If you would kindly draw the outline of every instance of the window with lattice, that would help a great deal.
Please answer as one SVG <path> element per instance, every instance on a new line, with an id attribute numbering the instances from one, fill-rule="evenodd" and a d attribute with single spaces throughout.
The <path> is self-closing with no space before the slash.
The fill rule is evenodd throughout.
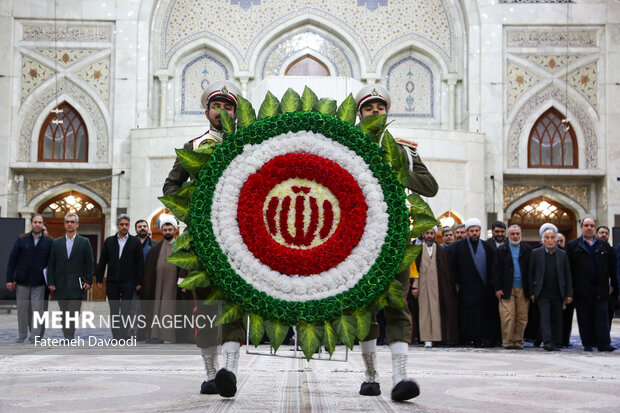
<path id="1" fill-rule="evenodd" d="M 39 140 L 38 161 L 43 162 L 88 162 L 88 136 L 85 124 L 81 116 L 70 104 L 64 102 L 52 110 L 45 120 L 41 129 Z"/>
<path id="2" fill-rule="evenodd" d="M 310 55 L 304 55 L 293 62 L 289 65 L 285 72 L 285 76 L 330 76 L 330 71 L 326 65 L 316 58 Z"/>
<path id="3" fill-rule="evenodd" d="M 536 122 L 531 130 L 528 145 L 528 167 L 533 168 L 578 168 L 577 147 L 577 142 L 574 130 L 569 121 L 563 121 L 565 118 L 558 110 L 552 107 L 543 114 Z"/>
<path id="4" fill-rule="evenodd" d="M 79 217 L 98 218 L 102 216 L 102 212 L 100 206 L 90 199 L 82 194 L 70 192 L 55 197 L 38 211 L 45 217 L 54 217 L 61 218 L 70 213 L 76 213 Z"/>
<path id="5" fill-rule="evenodd" d="M 552 223 L 559 227 L 573 224 L 575 219 L 573 213 L 562 206 L 550 200 L 540 197 L 531 200 L 515 209 L 512 214 L 510 221 L 511 224 L 517 224 L 523 227 L 535 226 L 539 226 L 546 222 Z"/>

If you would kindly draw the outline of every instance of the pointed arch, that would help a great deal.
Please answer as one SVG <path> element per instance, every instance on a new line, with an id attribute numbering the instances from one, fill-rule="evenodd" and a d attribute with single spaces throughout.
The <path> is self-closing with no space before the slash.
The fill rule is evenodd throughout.
<path id="1" fill-rule="evenodd" d="M 49 114 L 44 121 L 43 125 L 40 130 L 38 145 L 38 162 L 88 162 L 88 132 L 83 119 L 79 112 L 71 105 L 64 100 L 60 105 L 56 106 Z"/>

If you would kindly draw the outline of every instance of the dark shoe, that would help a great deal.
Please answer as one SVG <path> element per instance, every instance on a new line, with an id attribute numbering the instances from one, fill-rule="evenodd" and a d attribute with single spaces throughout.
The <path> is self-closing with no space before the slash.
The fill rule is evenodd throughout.
<path id="1" fill-rule="evenodd" d="M 219 395 L 223 397 L 233 397 L 236 393 L 237 389 L 236 384 L 236 378 L 235 374 L 228 370 L 223 368 L 218 371 L 214 380 L 218 391 Z"/>
<path id="2" fill-rule="evenodd" d="M 403 380 L 398 383 L 392 390 L 391 395 L 392 400 L 397 401 L 402 401 L 411 399 L 417 397 L 420 393 L 419 388 L 415 381 L 409 380 Z"/>
<path id="3" fill-rule="evenodd" d="M 615 351 L 616 348 L 609 345 L 605 345 L 603 346 L 599 346 L 598 349 L 599 352 L 611 352 Z"/>
<path id="4" fill-rule="evenodd" d="M 509 350 L 513 350 L 520 349 L 520 347 L 515 345 L 508 345 L 510 346 L 505 346 L 504 349 Z"/>
<path id="5" fill-rule="evenodd" d="M 371 396 L 377 396 L 381 394 L 380 387 L 379 383 L 375 382 L 363 382 L 361 385 L 359 392 L 360 395 Z"/>
<path id="6" fill-rule="evenodd" d="M 585 346 L 587 347 L 584 347 L 584 351 L 588 352 L 592 352 L 593 350 L 593 348 L 589 346 Z"/>
<path id="7" fill-rule="evenodd" d="M 534 343 L 534 347 L 540 347 L 542 343 L 542 341 L 540 340 L 536 340 Z"/>
<path id="8" fill-rule="evenodd" d="M 26 339 L 27 338 L 19 338 L 14 342 L 19 343 L 24 343 Z"/>
<path id="9" fill-rule="evenodd" d="M 557 349 L 556 347 L 550 344 L 545 344 L 544 347 L 545 350 L 548 351 L 556 351 Z"/>
<path id="10" fill-rule="evenodd" d="M 200 393 L 203 394 L 218 394 L 218 391 L 217 386 L 214 379 L 207 381 L 203 381 L 201 386 Z"/>

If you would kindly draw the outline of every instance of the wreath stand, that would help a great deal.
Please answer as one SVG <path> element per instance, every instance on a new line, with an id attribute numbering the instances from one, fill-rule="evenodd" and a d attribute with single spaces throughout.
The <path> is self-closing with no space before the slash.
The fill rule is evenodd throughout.
<path id="1" fill-rule="evenodd" d="M 298 336 L 296 327 L 292 326 L 295 332 L 294 339 L 294 348 L 292 349 L 293 355 L 277 353 L 270 344 L 269 348 L 269 352 L 252 349 L 251 348 L 249 335 L 250 323 L 249 315 L 246 320 L 246 354 L 286 358 L 307 359 L 299 348 L 298 343 Z M 336 357 L 330 356 L 328 352 L 324 351 L 323 346 L 319 346 L 316 353 L 310 358 L 314 360 L 329 361 L 348 362 L 348 347 L 344 346 L 345 349 L 344 356 L 340 358 Z M 336 351 L 334 353 L 335 356 Z"/>

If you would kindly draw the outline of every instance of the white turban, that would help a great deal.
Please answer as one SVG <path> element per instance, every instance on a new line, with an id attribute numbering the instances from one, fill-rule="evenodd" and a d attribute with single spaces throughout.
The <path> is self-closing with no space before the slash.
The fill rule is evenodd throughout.
<path id="1" fill-rule="evenodd" d="M 176 229 L 178 228 L 178 224 L 177 220 L 173 216 L 166 214 L 161 214 L 159 220 L 160 218 L 160 223 L 159 225 L 161 229 L 165 224 L 171 224 Z"/>
<path id="2" fill-rule="evenodd" d="M 542 238 L 545 231 L 550 230 L 552 230 L 557 236 L 558 232 L 558 229 L 554 224 L 550 223 L 545 223 L 540 227 L 539 232 L 540 237 Z"/>
<path id="3" fill-rule="evenodd" d="M 473 226 L 477 226 L 481 228 L 482 228 L 482 225 L 480 220 L 476 218 L 471 218 L 467 220 L 465 224 L 466 230 Z"/>

